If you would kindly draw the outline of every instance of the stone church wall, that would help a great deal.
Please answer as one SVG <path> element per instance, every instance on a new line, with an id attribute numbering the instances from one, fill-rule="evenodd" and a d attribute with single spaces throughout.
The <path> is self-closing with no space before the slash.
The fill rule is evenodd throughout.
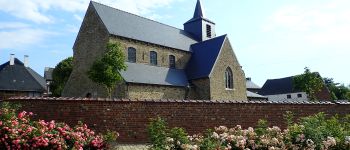
<path id="1" fill-rule="evenodd" d="M 128 47 L 132 47 L 136 49 L 136 63 L 146 64 L 150 64 L 150 51 L 154 51 L 157 52 L 157 66 L 164 67 L 169 67 L 169 55 L 174 55 L 175 57 L 176 68 L 179 69 L 184 69 L 186 66 L 191 56 L 191 53 L 189 52 L 184 51 L 170 48 L 166 47 L 139 41 L 121 37 L 117 37 L 113 36 L 110 40 L 120 42 L 123 47 L 125 54 L 126 58 L 128 57 L 128 53 L 127 51 Z"/>
<path id="2" fill-rule="evenodd" d="M 221 100 L 228 99 L 247 100 L 246 91 L 245 75 L 235 55 L 228 39 L 229 38 L 226 38 L 220 54 L 212 72 L 210 76 L 210 95 L 211 99 Z M 233 75 L 233 89 L 226 90 L 225 86 L 225 82 L 224 78 L 226 69 L 228 67 L 230 67 L 232 71 Z"/>
<path id="3" fill-rule="evenodd" d="M 98 16 L 94 8 L 90 5 L 86 13 L 82 24 L 73 48 L 73 70 L 69 79 L 65 86 L 63 91 L 62 96 L 67 97 L 85 97 L 89 93 L 94 97 L 101 97 L 107 94 L 106 90 L 102 87 L 93 82 L 88 78 L 87 73 L 90 67 L 97 58 L 102 56 L 105 52 L 104 50 L 109 39 L 109 35 L 105 27 Z"/>
<path id="4" fill-rule="evenodd" d="M 185 99 L 186 92 L 186 88 L 184 87 L 165 86 L 159 85 L 154 85 L 134 84 L 130 84 L 130 82 L 127 86 L 128 89 L 127 98 L 132 99 Z"/>

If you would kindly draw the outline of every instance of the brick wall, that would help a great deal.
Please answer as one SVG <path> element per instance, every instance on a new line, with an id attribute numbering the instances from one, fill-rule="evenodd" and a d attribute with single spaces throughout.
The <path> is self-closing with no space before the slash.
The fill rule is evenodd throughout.
<path id="1" fill-rule="evenodd" d="M 35 112 L 35 118 L 49 120 L 63 121 L 71 125 L 76 124 L 79 120 L 85 122 L 92 128 L 98 131 L 104 131 L 107 129 L 118 131 L 120 134 L 119 142 L 124 143 L 143 143 L 147 142 L 147 134 L 146 127 L 149 122 L 149 118 L 153 118 L 159 116 L 166 119 L 170 127 L 183 127 L 191 134 L 202 132 L 206 129 L 221 125 L 232 127 L 239 124 L 245 127 L 254 126 L 258 119 L 264 118 L 268 120 L 271 125 L 285 126 L 283 118 L 284 111 L 291 111 L 295 113 L 297 117 L 305 116 L 314 114 L 318 112 L 324 112 L 331 115 L 338 114 L 342 115 L 350 113 L 350 103 L 343 104 L 339 104 L 327 102 L 313 103 L 290 103 L 284 102 L 274 103 L 270 102 L 226 101 L 203 101 L 165 100 L 155 100 L 151 101 L 135 100 L 136 101 L 124 99 L 120 100 L 116 99 L 112 100 L 104 99 L 54 98 L 37 98 L 19 97 L 8 100 L 8 101 L 21 103 L 23 110 Z"/>

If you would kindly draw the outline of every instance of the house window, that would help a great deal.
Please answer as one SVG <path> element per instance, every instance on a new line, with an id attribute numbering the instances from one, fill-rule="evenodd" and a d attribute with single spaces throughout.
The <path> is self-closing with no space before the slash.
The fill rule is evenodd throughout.
<path id="1" fill-rule="evenodd" d="M 297 97 L 300 98 L 302 97 L 302 94 L 297 94 Z"/>
<path id="2" fill-rule="evenodd" d="M 228 67 L 225 72 L 225 85 L 226 89 L 233 89 L 233 77 L 231 69 Z"/>
<path id="3" fill-rule="evenodd" d="M 291 99 L 291 95 L 289 95 L 291 94 L 287 95 L 287 99 Z"/>
<path id="4" fill-rule="evenodd" d="M 153 51 L 151 51 L 150 54 L 150 63 L 151 65 L 155 65 L 156 67 L 157 63 L 157 52 Z"/>
<path id="5" fill-rule="evenodd" d="M 130 62 L 135 63 L 136 61 L 136 49 L 132 47 L 129 47 L 128 50 L 128 62 Z"/>
<path id="6" fill-rule="evenodd" d="M 173 55 L 169 55 L 169 68 L 175 68 L 175 56 Z"/>
<path id="7" fill-rule="evenodd" d="M 206 26 L 206 31 L 208 39 L 209 38 L 211 38 L 211 27 L 208 23 Z"/>

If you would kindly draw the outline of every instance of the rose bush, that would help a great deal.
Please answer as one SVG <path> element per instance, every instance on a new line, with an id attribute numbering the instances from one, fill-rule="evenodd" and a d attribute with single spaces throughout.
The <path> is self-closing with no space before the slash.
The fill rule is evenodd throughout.
<path id="1" fill-rule="evenodd" d="M 47 122 L 43 120 L 35 121 L 30 120 L 34 113 L 22 111 L 16 115 L 15 109 L 4 107 L 0 109 L 0 149 L 16 150 L 25 149 L 55 149 L 59 150 L 68 149 L 75 149 L 79 150 L 86 149 L 108 149 L 108 142 L 115 139 L 118 135 L 116 132 L 110 132 L 108 137 L 100 134 L 96 134 L 95 132 L 88 128 L 86 124 L 80 123 L 76 126 L 72 128 L 68 125 L 64 123 L 57 123 L 54 121 Z M 114 136 L 114 139 L 109 138 Z"/>
<path id="2" fill-rule="evenodd" d="M 299 123 L 295 123 L 291 121 L 292 115 L 288 114 L 289 118 L 288 127 L 283 130 L 276 126 L 268 127 L 267 121 L 260 120 L 255 129 L 251 127 L 244 129 L 239 125 L 232 128 L 228 128 L 224 126 L 215 127 L 213 130 L 209 129 L 206 133 L 189 136 L 184 129 L 174 128 L 175 133 L 171 133 L 172 130 L 167 129 L 165 121 L 159 118 L 152 121 L 149 127 L 154 127 L 151 125 L 158 124 L 154 122 L 161 122 L 163 130 L 162 129 L 163 136 L 161 140 L 157 136 L 153 136 L 154 139 L 159 141 L 157 146 L 164 149 L 189 150 L 315 150 L 350 150 L 350 137 L 349 116 L 340 119 L 336 116 L 327 119 L 323 113 L 320 113 L 312 116 L 301 118 Z M 187 137 L 187 139 L 179 138 L 178 134 L 182 137 Z M 155 131 L 160 132 L 160 129 Z M 164 145 L 160 144 L 159 143 L 164 143 Z M 158 148 L 152 147 L 154 149 Z"/>

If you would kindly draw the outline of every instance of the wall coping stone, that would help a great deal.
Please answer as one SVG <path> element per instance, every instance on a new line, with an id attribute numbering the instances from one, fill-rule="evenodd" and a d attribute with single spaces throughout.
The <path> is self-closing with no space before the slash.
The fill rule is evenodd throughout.
<path id="1" fill-rule="evenodd" d="M 240 104 L 296 104 L 325 105 L 335 104 L 342 105 L 350 105 L 350 102 L 342 101 L 331 102 L 329 101 L 317 101 L 319 102 L 311 101 L 271 101 L 261 100 L 253 101 L 231 100 L 184 100 L 162 99 L 154 99 L 150 100 L 140 99 L 123 99 L 111 98 L 113 99 L 107 98 L 97 98 L 67 97 L 31 97 L 23 96 L 21 97 L 12 97 L 4 101 L 19 100 L 34 100 L 61 101 L 101 101 L 122 102 L 137 102 L 158 103 L 208 103 L 229 104 L 235 104 L 233 103 Z"/>

